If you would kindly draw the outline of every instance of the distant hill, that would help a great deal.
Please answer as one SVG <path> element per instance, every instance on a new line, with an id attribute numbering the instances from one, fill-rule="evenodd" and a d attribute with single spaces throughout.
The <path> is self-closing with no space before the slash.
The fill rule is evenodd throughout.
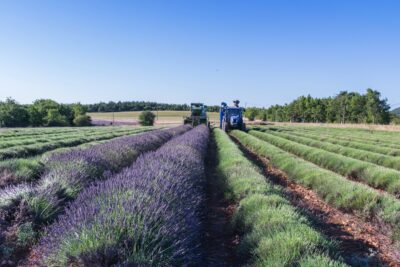
<path id="1" fill-rule="evenodd" d="M 393 113 L 399 116 L 400 116 L 400 107 L 398 108 L 397 108 L 391 111 Z"/>

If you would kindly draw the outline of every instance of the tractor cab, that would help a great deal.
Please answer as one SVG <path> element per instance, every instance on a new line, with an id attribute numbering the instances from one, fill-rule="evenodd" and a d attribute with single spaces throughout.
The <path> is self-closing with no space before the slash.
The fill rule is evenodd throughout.
<path id="1" fill-rule="evenodd" d="M 229 106 L 224 102 L 221 103 L 220 114 L 220 128 L 225 131 L 227 131 L 231 129 L 237 129 L 245 131 L 246 127 L 243 118 L 244 108 L 240 107 L 239 106 L 239 100 L 237 100 L 233 101 L 234 105 L 233 106 Z"/>
<path id="2" fill-rule="evenodd" d="M 191 124 L 192 126 L 196 126 L 200 124 L 209 124 L 207 114 L 207 106 L 202 103 L 191 103 L 191 112 L 190 116 L 184 118 L 184 124 Z"/>

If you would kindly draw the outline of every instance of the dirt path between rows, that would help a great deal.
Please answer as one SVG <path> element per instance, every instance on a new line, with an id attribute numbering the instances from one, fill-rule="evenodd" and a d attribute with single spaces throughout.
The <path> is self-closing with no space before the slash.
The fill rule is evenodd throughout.
<path id="1" fill-rule="evenodd" d="M 236 208 L 236 204 L 227 202 L 224 198 L 220 182 L 216 173 L 216 165 L 217 161 L 216 156 L 216 146 L 212 137 L 209 145 L 208 154 L 206 160 L 206 199 L 204 215 L 204 227 L 205 227 L 203 244 L 206 252 L 205 266 L 214 267 L 221 266 L 239 266 L 240 261 L 238 259 L 236 255 L 236 249 L 239 242 L 238 236 L 232 228 L 230 223 L 233 214 Z"/>
<path id="2" fill-rule="evenodd" d="M 322 200 L 315 192 L 289 180 L 285 173 L 272 167 L 269 163 L 269 160 L 258 156 L 250 150 L 242 145 L 233 137 L 232 137 L 247 157 L 261 168 L 265 176 L 269 178 L 271 182 L 278 184 L 284 187 L 288 198 L 294 206 L 298 207 L 300 212 L 307 216 L 313 224 L 313 226 L 330 239 L 340 242 L 339 249 L 340 254 L 350 266 L 400 266 L 400 249 L 395 247 L 389 237 L 390 233 L 390 229 L 376 223 L 366 222 L 353 214 L 343 212 L 337 209 L 332 207 Z"/>

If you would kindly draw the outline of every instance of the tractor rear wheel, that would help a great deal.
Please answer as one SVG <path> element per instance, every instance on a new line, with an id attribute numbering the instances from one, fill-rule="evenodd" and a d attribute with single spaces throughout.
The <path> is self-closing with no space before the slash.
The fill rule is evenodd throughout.
<path id="1" fill-rule="evenodd" d="M 225 132 L 229 131 L 228 130 L 228 126 L 225 120 L 223 123 L 222 121 L 222 130 Z"/>

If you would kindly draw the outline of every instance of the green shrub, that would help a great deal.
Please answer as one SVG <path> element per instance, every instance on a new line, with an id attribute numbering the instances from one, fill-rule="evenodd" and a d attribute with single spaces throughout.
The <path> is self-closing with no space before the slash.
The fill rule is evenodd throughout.
<path id="1" fill-rule="evenodd" d="M 87 115 L 83 114 L 79 114 L 81 115 L 78 115 L 74 118 L 73 122 L 75 126 L 90 126 L 91 124 L 91 117 Z"/>
<path id="2" fill-rule="evenodd" d="M 45 116 L 46 126 L 68 126 L 69 124 L 66 116 L 62 115 L 57 109 L 49 109 L 46 118 Z"/>
<path id="3" fill-rule="evenodd" d="M 150 111 L 143 111 L 139 116 L 139 123 L 143 126 L 153 126 L 154 124 L 155 118 L 155 114 Z"/>

